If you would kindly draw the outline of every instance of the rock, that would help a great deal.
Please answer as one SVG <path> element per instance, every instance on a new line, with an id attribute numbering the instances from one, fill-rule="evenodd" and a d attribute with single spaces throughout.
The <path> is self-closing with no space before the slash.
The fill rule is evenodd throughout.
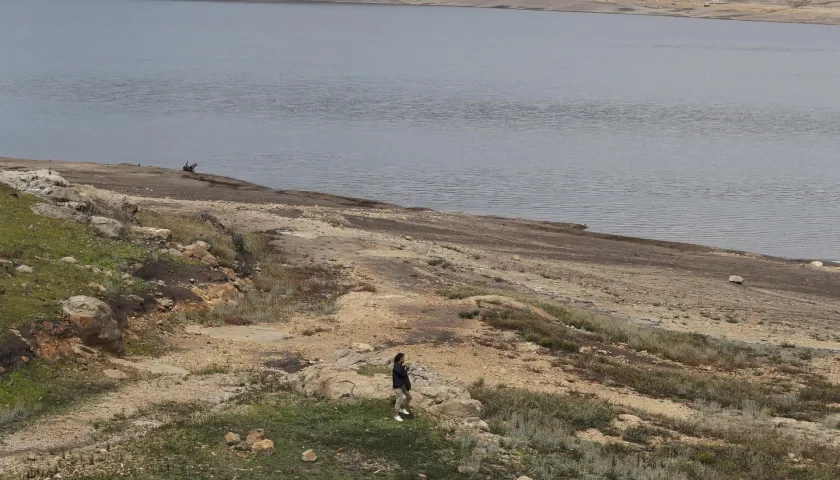
<path id="1" fill-rule="evenodd" d="M 19 265 L 15 270 L 20 273 L 29 274 L 30 274 L 34 273 L 34 269 L 31 267 L 24 265 Z"/>
<path id="2" fill-rule="evenodd" d="M 108 289 L 104 286 L 100 284 L 95 282 L 92 282 L 88 284 L 88 287 L 96 290 L 102 293 L 106 293 Z"/>
<path id="3" fill-rule="evenodd" d="M 158 309 L 162 311 L 166 311 L 171 310 L 174 306 L 174 302 L 173 300 L 169 298 L 164 297 L 162 298 L 158 298 L 156 301 L 158 305 Z"/>
<path id="4" fill-rule="evenodd" d="M 209 253 L 207 253 L 200 259 L 202 263 L 203 264 L 207 266 L 214 267 L 218 266 L 220 264 L 219 263 L 216 257 Z"/>
<path id="5" fill-rule="evenodd" d="M 72 185 L 57 173 L 49 169 L 41 169 L 29 171 L 0 171 L 0 183 L 6 184 L 17 190 L 44 198 L 52 197 L 63 201 L 77 199 L 75 198 L 66 198 L 69 194 L 66 189 Z"/>
<path id="6" fill-rule="evenodd" d="M 237 444 L 241 443 L 241 438 L 239 434 L 232 432 L 228 432 L 225 436 L 224 438 L 227 445 L 232 446 L 239 445 Z"/>
<path id="7" fill-rule="evenodd" d="M 822 267 L 824 266 L 823 262 L 819 261 L 813 261 L 809 264 L 815 267 Z"/>
<path id="8" fill-rule="evenodd" d="M 729 282 L 732 283 L 739 284 L 739 285 L 744 283 L 744 279 L 741 276 L 733 275 L 729 277 Z"/>
<path id="9" fill-rule="evenodd" d="M 128 375 L 120 370 L 112 369 L 106 369 L 102 372 L 107 378 L 115 380 L 121 380 L 128 379 Z"/>
<path id="10" fill-rule="evenodd" d="M 173 258 L 185 258 L 185 256 L 183 252 L 174 248 L 170 248 L 167 252 Z"/>
<path id="11" fill-rule="evenodd" d="M 168 229 L 155 228 L 151 227 L 131 226 L 130 229 L 130 233 L 134 236 L 149 240 L 157 240 L 170 241 L 172 237 L 172 232 Z"/>
<path id="12" fill-rule="evenodd" d="M 518 477 L 517 480 L 533 480 L 530 477 L 526 476 L 523 475 L 523 476 Z"/>
<path id="13" fill-rule="evenodd" d="M 104 235 L 110 238 L 120 238 L 122 235 L 124 227 L 122 223 L 116 220 L 107 217 L 93 216 L 90 220 L 90 225 Z"/>
<path id="14" fill-rule="evenodd" d="M 477 471 L 474 466 L 460 465 L 457 468 L 458 473 L 464 474 L 467 475 L 471 475 L 477 473 Z"/>
<path id="15" fill-rule="evenodd" d="M 70 256 L 66 257 L 64 257 L 59 260 L 62 262 L 73 264 L 77 263 L 77 261 L 74 257 Z"/>
<path id="16" fill-rule="evenodd" d="M 447 416 L 458 418 L 476 418 L 480 416 L 482 407 L 481 403 L 477 400 L 464 398 L 454 398 L 440 403 L 430 407 L 429 410 Z"/>
<path id="17" fill-rule="evenodd" d="M 93 358 L 99 355 L 98 354 L 97 351 L 81 344 L 77 344 L 72 346 L 72 350 L 75 354 L 84 358 Z"/>
<path id="18" fill-rule="evenodd" d="M 84 214 L 69 208 L 46 203 L 38 203 L 31 206 L 30 209 L 37 214 L 49 218 L 72 221 L 86 224 L 90 222 L 90 217 Z"/>
<path id="19" fill-rule="evenodd" d="M 311 449 L 302 453 L 301 458 L 302 461 L 311 463 L 317 461 L 317 456 L 315 452 Z"/>
<path id="20" fill-rule="evenodd" d="M 343 349 L 339 349 L 332 352 L 331 356 L 332 360 L 336 361 L 337 360 L 346 356 L 350 353 L 348 350 Z"/>
<path id="21" fill-rule="evenodd" d="M 200 241 L 196 241 L 191 245 L 208 251 L 211 249 L 211 245 L 207 242 L 198 240 Z"/>
<path id="22" fill-rule="evenodd" d="M 254 442 L 251 448 L 254 453 L 262 455 L 269 456 L 275 453 L 275 450 L 273 441 L 268 439 L 265 439 Z"/>
<path id="23" fill-rule="evenodd" d="M 69 318 L 82 342 L 89 346 L 100 346 L 114 353 L 123 354 L 125 349 L 123 337 L 123 330 L 110 307 L 102 301 L 92 297 L 84 296 L 74 296 L 63 303 L 63 311 Z"/>
<path id="24" fill-rule="evenodd" d="M 465 421 L 464 424 L 465 426 L 483 431 L 489 431 L 489 426 L 486 421 L 476 418 L 472 418 Z"/>
<path id="25" fill-rule="evenodd" d="M 265 431 L 262 429 L 254 429 L 249 432 L 247 436 L 245 441 L 247 445 L 252 446 L 256 442 L 265 439 Z"/>
<path id="26" fill-rule="evenodd" d="M 371 345 L 364 343 L 352 343 L 351 347 L 353 351 L 361 353 L 370 352 L 374 351 L 374 349 Z"/>

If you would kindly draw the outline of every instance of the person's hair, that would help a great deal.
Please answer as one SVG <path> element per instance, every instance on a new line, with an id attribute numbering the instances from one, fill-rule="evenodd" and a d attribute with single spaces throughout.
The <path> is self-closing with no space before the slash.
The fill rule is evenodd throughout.
<path id="1" fill-rule="evenodd" d="M 397 363 L 405 356 L 404 353 L 399 353 L 395 356 L 394 361 L 395 365 Z"/>

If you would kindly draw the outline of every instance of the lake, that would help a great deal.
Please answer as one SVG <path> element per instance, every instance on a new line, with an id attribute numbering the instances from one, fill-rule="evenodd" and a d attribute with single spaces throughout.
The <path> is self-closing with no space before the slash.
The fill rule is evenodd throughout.
<path id="1" fill-rule="evenodd" d="M 582 223 L 597 231 L 697 243 L 796 258 L 840 259 L 840 154 L 840 27 L 467 8 L 321 4 L 261 4 L 139 0 L 3 0 L 0 4 L 0 156 L 140 164 L 179 168 L 186 161 L 199 163 L 198 171 L 227 175 L 278 188 L 312 190 L 445 210 Z"/>

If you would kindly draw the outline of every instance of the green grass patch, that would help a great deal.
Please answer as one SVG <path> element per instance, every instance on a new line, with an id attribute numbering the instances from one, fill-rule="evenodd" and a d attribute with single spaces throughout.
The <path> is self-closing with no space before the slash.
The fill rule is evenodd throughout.
<path id="1" fill-rule="evenodd" d="M 55 361 L 39 359 L 34 361 L 0 377 L 0 429 L 14 429 L 20 422 L 45 413 L 70 406 L 84 399 L 116 388 L 118 384 L 99 375 L 78 369 L 75 364 L 65 361 Z"/>
<path id="2" fill-rule="evenodd" d="M 464 478 L 455 469 L 465 452 L 462 447 L 447 439 L 452 433 L 429 420 L 424 418 L 398 423 L 391 418 L 391 404 L 385 401 L 332 402 L 301 397 L 293 394 L 265 397 L 259 404 L 223 412 L 214 412 L 185 419 L 161 428 L 132 444 L 122 447 L 132 461 L 123 468 L 123 478 L 142 480 L 151 479 L 184 479 L 238 478 L 242 480 L 272 478 L 345 479 L 365 478 L 416 479 L 420 473 L 436 479 Z M 223 444 L 223 437 L 227 431 L 238 432 L 244 437 L 250 429 L 262 428 L 275 445 L 276 453 L 270 456 L 238 455 Z M 315 463 L 302 463 L 301 452 L 312 448 L 319 456 Z M 86 477 L 90 480 L 113 478 L 113 472 L 104 472 L 98 476 Z"/>
<path id="3" fill-rule="evenodd" d="M 81 265 L 90 265 L 100 269 L 116 271 L 119 265 L 134 262 L 148 256 L 148 250 L 130 243 L 101 237 L 87 226 L 73 222 L 42 217 L 31 211 L 30 206 L 41 201 L 33 196 L 20 194 L 18 198 L 11 196 L 12 188 L 0 184 L 0 258 L 6 258 L 34 268 L 34 274 L 19 273 L 9 264 L 0 264 L 0 290 L 6 291 L 0 298 L 0 328 L 26 325 L 41 320 L 51 320 L 60 314 L 60 303 L 73 295 L 102 296 L 99 291 L 87 285 L 92 282 L 105 283 L 107 278 L 102 274 L 82 269 Z M 79 262 L 75 266 L 58 260 L 71 255 Z"/>
<path id="4" fill-rule="evenodd" d="M 558 325 L 543 318 L 526 312 L 515 310 L 504 310 L 502 311 L 490 312 L 483 317 L 485 322 L 496 328 L 515 331 L 521 334 L 524 339 L 546 348 L 573 353 L 577 353 L 579 349 L 579 342 L 585 339 L 585 334 L 568 328 L 562 325 Z"/>

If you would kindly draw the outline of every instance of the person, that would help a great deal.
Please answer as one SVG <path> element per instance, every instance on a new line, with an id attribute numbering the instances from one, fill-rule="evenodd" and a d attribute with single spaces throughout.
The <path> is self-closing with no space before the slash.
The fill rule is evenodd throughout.
<path id="1" fill-rule="evenodd" d="M 410 413 L 406 408 L 410 403 L 412 396 L 410 392 L 411 384 L 408 374 L 408 367 L 404 366 L 405 356 L 403 353 L 399 353 L 394 357 L 393 368 L 393 386 L 396 398 L 394 419 L 399 422 L 403 421 L 401 415 L 410 415 Z"/>

